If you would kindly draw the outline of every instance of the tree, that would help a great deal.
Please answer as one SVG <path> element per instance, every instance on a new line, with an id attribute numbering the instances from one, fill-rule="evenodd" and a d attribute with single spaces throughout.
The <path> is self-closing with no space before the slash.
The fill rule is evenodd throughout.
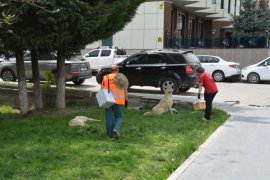
<path id="1" fill-rule="evenodd" d="M 265 0 L 257 0 L 259 1 L 251 0 L 243 0 L 240 9 L 239 16 L 235 16 L 233 17 L 233 21 L 234 29 L 233 36 L 240 37 L 253 37 L 255 36 L 259 37 L 261 36 L 265 36 L 265 30 L 269 29 L 270 25 L 270 18 L 269 11 L 267 8 L 267 4 Z"/>
<path id="2" fill-rule="evenodd" d="M 42 31 L 44 36 L 41 37 L 39 47 L 44 48 L 49 47 L 57 51 L 57 79 L 56 102 L 57 109 L 61 109 L 65 108 L 65 57 L 75 52 L 79 52 L 87 44 L 109 36 L 122 29 L 125 25 L 135 15 L 137 7 L 144 0 L 109 0 L 87 1 L 82 1 L 66 0 L 64 1 L 47 1 L 49 11 L 39 10 L 37 13 L 39 17 L 39 22 L 43 28 Z M 54 13 L 48 13 L 50 12 L 56 12 Z"/>
<path id="3" fill-rule="evenodd" d="M 18 57 L 17 64 L 23 65 L 21 55 L 23 50 L 27 48 L 38 51 L 57 51 L 57 81 L 56 106 L 59 110 L 65 108 L 65 57 L 66 57 L 75 52 L 79 52 L 87 44 L 92 42 L 109 36 L 122 29 L 131 19 L 135 14 L 137 8 L 143 0 L 106 0 L 88 1 L 84 0 L 78 1 L 71 0 L 59 1 L 50 0 L 46 1 L 46 8 L 34 7 L 30 4 L 22 6 L 18 3 L 19 1 L 6 0 L 4 3 L 12 2 L 14 6 L 5 6 L 5 13 L 11 15 L 18 9 L 20 9 L 18 19 L 11 24 L 6 23 L 0 34 L 0 38 L 7 48 L 8 49 L 18 53 Z M 7 36 L 5 36 L 10 29 L 14 37 L 14 41 L 16 48 L 10 44 Z M 25 80 L 23 73 L 18 73 L 19 82 Z M 20 65 L 17 70 L 21 72 L 25 69 Z M 18 45 L 22 45 L 20 51 L 16 50 Z M 33 53 L 31 57 L 36 57 Z M 34 19 L 34 23 L 30 21 Z"/>

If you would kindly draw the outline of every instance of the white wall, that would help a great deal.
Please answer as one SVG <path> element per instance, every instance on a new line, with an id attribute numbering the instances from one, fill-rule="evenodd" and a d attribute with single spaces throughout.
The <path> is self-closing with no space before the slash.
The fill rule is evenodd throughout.
<path id="1" fill-rule="evenodd" d="M 127 24 L 125 28 L 121 31 L 117 33 L 113 36 L 113 45 L 121 47 L 127 49 L 154 49 L 163 48 L 163 40 L 164 18 L 164 1 L 155 1 L 153 2 L 146 2 L 140 5 L 135 16 L 131 22 Z"/>

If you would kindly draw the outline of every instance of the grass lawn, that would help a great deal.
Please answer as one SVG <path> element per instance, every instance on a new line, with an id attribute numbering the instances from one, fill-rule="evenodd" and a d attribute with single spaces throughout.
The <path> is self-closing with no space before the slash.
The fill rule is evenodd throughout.
<path id="1" fill-rule="evenodd" d="M 150 115 L 146 117 L 142 115 L 145 111 L 141 111 L 129 109 L 124 110 L 124 117 L 120 131 L 121 135 L 121 139 L 112 141 L 108 140 L 105 130 L 104 110 L 99 108 L 91 108 L 73 107 L 63 112 L 58 112 L 54 110 L 45 110 L 42 112 L 35 112 L 22 118 L 11 112 L 10 107 L 2 106 L 0 110 L 0 179 L 125 179 L 129 180 L 136 179 L 165 179 L 193 152 L 206 140 L 209 135 L 215 131 L 228 117 L 226 113 L 216 109 L 213 110 L 211 122 L 206 122 L 201 120 L 203 113 L 202 111 L 194 111 L 189 107 L 178 109 L 179 114 L 166 114 L 159 116 Z M 101 122 L 89 122 L 89 127 L 69 127 L 67 122 L 77 115 L 83 115 L 101 120 Z"/>

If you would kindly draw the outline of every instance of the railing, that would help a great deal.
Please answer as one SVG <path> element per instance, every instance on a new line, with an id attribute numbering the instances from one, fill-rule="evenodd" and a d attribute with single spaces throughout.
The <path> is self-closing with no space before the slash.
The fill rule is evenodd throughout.
<path id="1" fill-rule="evenodd" d="M 177 49 L 186 48 L 269 48 L 270 44 L 269 38 L 263 37 L 250 37 L 246 38 L 215 38 L 195 39 L 187 39 L 167 38 L 165 40 L 165 48 L 173 48 Z"/>

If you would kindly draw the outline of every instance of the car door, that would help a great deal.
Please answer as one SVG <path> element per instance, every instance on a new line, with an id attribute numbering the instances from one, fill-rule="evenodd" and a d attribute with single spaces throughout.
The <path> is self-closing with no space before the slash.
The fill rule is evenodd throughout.
<path id="1" fill-rule="evenodd" d="M 93 50 L 91 51 L 85 55 L 84 56 L 85 60 L 89 62 L 90 64 L 91 69 L 95 69 L 95 70 L 99 69 L 99 59 L 100 51 L 102 50 Z"/>
<path id="2" fill-rule="evenodd" d="M 46 53 L 38 55 L 38 61 L 40 74 L 40 78 L 43 80 L 47 79 L 46 78 L 46 74 L 50 72 L 55 73 L 56 73 L 57 66 L 57 62 L 56 57 L 54 54 L 49 53 Z"/>
<path id="3" fill-rule="evenodd" d="M 28 53 L 24 55 L 24 61 L 25 73 L 25 77 L 27 80 L 32 79 L 32 66 L 31 59 L 31 55 L 32 54 Z"/>
<path id="4" fill-rule="evenodd" d="M 136 54 L 128 58 L 122 63 L 123 65 L 124 66 L 120 68 L 120 72 L 124 74 L 125 74 L 129 81 L 129 84 L 132 85 L 142 85 L 142 81 L 144 77 L 143 76 L 142 71 L 142 67 L 144 64 L 144 60 L 145 54 Z"/>
<path id="5" fill-rule="evenodd" d="M 110 49 L 108 50 L 101 50 L 100 54 L 100 58 L 96 61 L 98 61 L 98 69 L 102 68 L 104 66 L 109 66 L 113 64 L 113 58 L 114 54 L 112 53 L 114 53 L 112 49 L 111 51 Z"/>
<path id="6" fill-rule="evenodd" d="M 165 71 L 167 71 L 167 67 L 165 61 L 162 56 L 163 55 L 157 54 L 149 54 L 144 57 L 144 61 L 145 65 L 143 67 L 142 65 L 141 73 L 143 77 L 143 83 L 144 85 L 153 86 L 157 86 L 160 78 L 158 77 Z"/>
<path id="7" fill-rule="evenodd" d="M 205 71 L 209 73 L 210 74 L 212 74 L 215 70 L 220 69 L 219 64 L 219 59 L 215 57 L 209 56 L 200 56 L 199 59 L 201 63 L 202 66 L 204 67 Z"/>
<path id="8" fill-rule="evenodd" d="M 260 76 L 260 79 L 263 80 L 270 80 L 270 58 L 266 60 L 258 66 L 258 72 Z"/>

